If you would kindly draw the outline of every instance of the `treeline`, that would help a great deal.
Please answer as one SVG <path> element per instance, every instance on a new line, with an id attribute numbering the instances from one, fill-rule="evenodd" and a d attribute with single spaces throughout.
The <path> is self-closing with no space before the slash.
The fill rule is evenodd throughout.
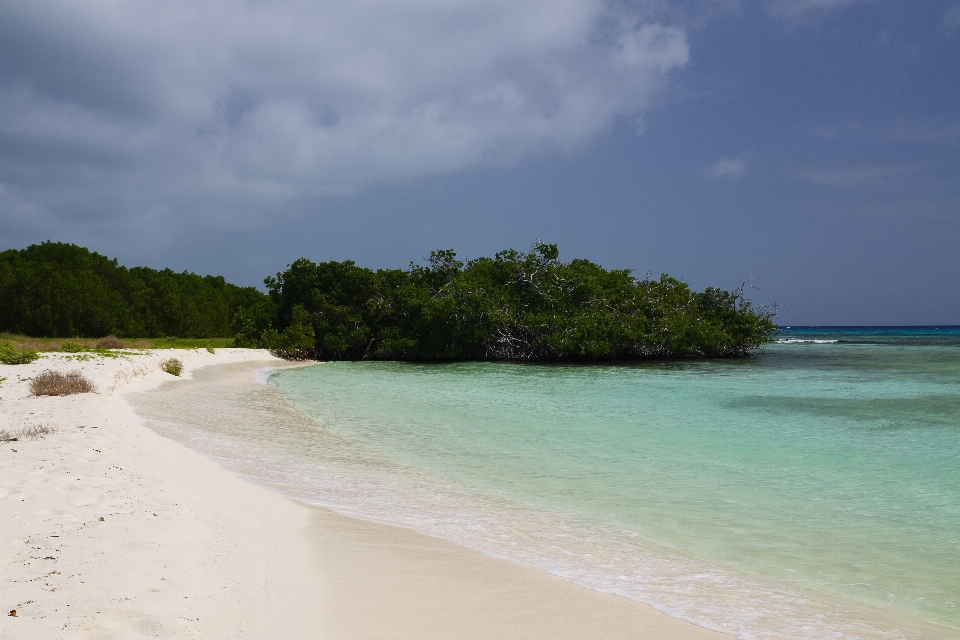
<path id="1" fill-rule="evenodd" d="M 771 313 L 752 307 L 740 290 L 733 292 L 710 288 L 698 293 L 679 280 L 665 276 L 655 280 L 635 278 L 629 270 L 606 270 L 586 260 L 560 261 L 557 246 L 539 243 L 528 253 L 511 250 L 463 263 L 453 251 L 432 252 L 428 266 L 411 265 L 407 270 L 369 270 L 350 261 L 315 263 L 301 258 L 283 272 L 265 280 L 270 296 L 237 313 L 237 346 L 263 347 L 289 358 L 346 359 L 578 361 L 728 357 L 743 357 L 763 344 L 775 327 Z"/>
<path id="2" fill-rule="evenodd" d="M 560 261 L 557 246 L 539 243 L 528 253 L 510 250 L 464 263 L 450 250 L 433 252 L 426 266 L 411 264 L 406 270 L 369 270 L 350 261 L 314 263 L 302 258 L 265 282 L 270 295 L 227 283 L 224 278 L 137 267 L 129 269 L 108 258 L 72 244 L 47 242 L 24 249 L 0 252 L 0 331 L 37 337 L 208 338 L 234 336 L 236 346 L 266 348 L 287 358 L 346 359 L 567 361 L 742 357 L 761 346 L 775 329 L 772 314 L 753 307 L 740 290 L 732 292 L 712 287 L 697 293 L 675 278 L 636 279 L 629 270 L 607 270 L 586 260 Z"/>
<path id="3" fill-rule="evenodd" d="M 240 287 L 227 283 L 223 278 L 139 267 L 127 268 L 108 258 L 72 244 L 45 242 L 25 249 L 0 251 L 0 331 L 36 337 L 99 337 L 114 335 L 119 337 L 158 338 L 166 337 L 197 338 L 229 337 L 235 334 L 234 319 L 240 309 L 248 309 L 268 298 L 253 287 Z"/>

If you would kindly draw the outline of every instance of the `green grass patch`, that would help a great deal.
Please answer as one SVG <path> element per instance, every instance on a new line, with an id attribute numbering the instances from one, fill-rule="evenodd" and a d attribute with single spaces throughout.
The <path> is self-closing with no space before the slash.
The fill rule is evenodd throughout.
<path id="1" fill-rule="evenodd" d="M 228 348 L 233 346 L 234 337 L 225 337 L 223 338 L 158 338 L 143 340 L 138 342 L 138 348 L 154 349 L 167 348 L 192 349 L 206 349 L 209 351 L 220 348 Z M 147 342 L 147 345 L 141 346 L 139 342 Z"/>
<path id="2" fill-rule="evenodd" d="M 71 341 L 65 341 L 60 344 L 59 350 L 64 352 L 71 353 L 79 353 L 89 348 L 83 344 L 79 342 Z"/>
<path id="3" fill-rule="evenodd" d="M 116 357 L 122 355 L 133 355 L 144 350 L 155 349 L 204 349 L 213 354 L 216 349 L 234 347 L 234 337 L 214 338 L 178 338 L 174 337 L 156 338 L 120 338 L 109 336 L 105 338 L 55 338 L 33 337 L 4 333 L 0 337 L 0 354 L 10 351 L 43 352 L 63 352 L 75 354 L 74 358 L 87 354 L 94 354 L 106 357 Z"/>

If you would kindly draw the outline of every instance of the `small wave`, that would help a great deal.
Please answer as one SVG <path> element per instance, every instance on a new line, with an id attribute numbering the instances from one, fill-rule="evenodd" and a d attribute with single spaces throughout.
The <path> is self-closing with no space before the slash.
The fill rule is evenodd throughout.
<path id="1" fill-rule="evenodd" d="M 253 382 L 257 384 L 267 384 L 271 375 L 275 370 L 275 368 L 267 366 L 261 368 L 256 371 Z"/>
<path id="2" fill-rule="evenodd" d="M 774 342 L 781 344 L 831 344 L 838 343 L 840 340 L 831 340 L 809 339 L 778 339 Z"/>

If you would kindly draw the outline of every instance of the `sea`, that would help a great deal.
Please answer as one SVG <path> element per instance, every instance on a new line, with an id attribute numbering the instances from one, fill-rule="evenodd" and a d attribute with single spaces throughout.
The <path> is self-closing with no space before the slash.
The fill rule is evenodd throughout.
<path id="1" fill-rule="evenodd" d="M 960 638 L 960 327 L 784 327 L 762 351 L 746 359 L 598 364 L 332 362 L 291 369 L 262 369 L 249 384 L 224 385 L 214 370 L 199 370 L 194 383 L 128 397 L 151 426 L 237 471 L 252 482 L 346 515 L 406 527 L 568 578 L 580 586 L 646 603 L 663 612 L 744 639 L 805 638 Z"/>

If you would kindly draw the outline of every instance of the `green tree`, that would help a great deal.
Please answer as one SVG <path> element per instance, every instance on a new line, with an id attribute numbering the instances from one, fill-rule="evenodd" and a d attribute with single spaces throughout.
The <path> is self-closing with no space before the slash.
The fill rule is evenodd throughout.
<path id="1" fill-rule="evenodd" d="M 506 249 L 493 257 L 461 262 L 452 250 L 432 251 L 426 265 L 411 264 L 407 270 L 370 271 L 349 262 L 314 263 L 300 259 L 266 282 L 275 311 L 270 329 L 256 329 L 266 321 L 262 314 L 257 322 L 248 319 L 244 331 L 238 333 L 238 343 L 266 346 L 294 344 L 302 356 L 312 328 L 312 356 L 324 359 L 495 360 L 569 361 L 666 358 L 742 357 L 761 346 L 775 328 L 772 314 L 752 308 L 740 289 L 733 293 L 713 288 L 697 294 L 681 281 L 665 275 L 656 280 L 637 280 L 629 270 L 607 270 L 584 259 L 563 263 L 556 245 L 537 242 L 529 253 Z"/>
<path id="2" fill-rule="evenodd" d="M 252 287 L 239 287 L 228 283 L 220 276 L 200 276 L 189 272 L 176 273 L 168 269 L 160 271 L 144 267 L 127 268 L 104 256 L 72 244 L 45 242 L 25 249 L 0 252 L 0 330 L 34 336 L 59 337 L 102 337 L 110 334 L 122 337 L 168 337 L 202 338 L 231 336 L 236 332 L 235 317 L 239 311 L 249 309 L 267 297 Z"/>

